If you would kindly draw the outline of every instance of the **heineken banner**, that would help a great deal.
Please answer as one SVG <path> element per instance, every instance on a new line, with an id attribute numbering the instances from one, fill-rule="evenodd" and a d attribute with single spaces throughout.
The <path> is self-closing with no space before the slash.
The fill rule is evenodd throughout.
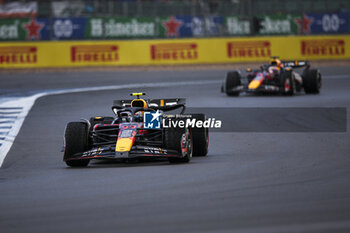
<path id="1" fill-rule="evenodd" d="M 86 24 L 87 22 L 87 18 L 57 18 L 53 19 L 53 35 L 52 35 L 54 39 L 83 39 L 85 35 Z"/>
<path id="2" fill-rule="evenodd" d="M 217 37 L 224 36 L 271 35 L 336 34 L 349 33 L 349 13 L 332 13 L 326 14 L 316 13 L 318 14 L 288 15 L 267 15 L 250 18 L 243 18 L 235 16 L 225 17 L 214 16 L 213 17 L 173 16 L 156 18 L 150 17 L 95 17 L 55 18 L 51 19 L 39 18 L 30 18 L 0 19 L 0 41 L 22 41 L 47 40 L 108 39 L 149 38 L 183 38 L 217 36 Z"/>
<path id="3" fill-rule="evenodd" d="M 88 20 L 87 29 L 84 35 L 89 38 L 129 38 L 136 37 L 134 38 L 151 37 L 155 37 L 156 35 L 155 26 L 155 22 L 154 18 L 146 17 L 139 17 L 135 18 L 127 17 L 119 17 L 117 18 L 112 17 L 108 18 L 91 18 Z"/>
<path id="4" fill-rule="evenodd" d="M 0 19 L 0 40 L 49 40 L 50 38 L 49 23 L 49 19 L 32 18 L 30 19 Z"/>
<path id="5" fill-rule="evenodd" d="M 247 35 L 251 34 L 250 25 L 250 20 L 248 19 L 241 19 L 238 17 L 233 16 L 231 17 L 226 17 L 225 20 L 225 24 L 227 32 L 230 35 Z"/>
<path id="6" fill-rule="evenodd" d="M 222 35 L 223 29 L 223 17 L 216 16 L 214 17 L 205 17 L 179 16 L 171 16 L 169 17 L 163 17 L 159 18 L 159 22 L 158 27 L 159 37 L 165 37 L 169 38 L 174 37 L 174 38 L 179 37 L 192 37 L 213 36 L 217 36 Z"/>
<path id="7" fill-rule="evenodd" d="M 85 33 L 85 37 L 88 38 L 99 39 L 104 38 L 104 25 L 103 18 L 89 18 L 87 21 L 87 23 Z"/>
<path id="8" fill-rule="evenodd" d="M 335 13 L 329 14 L 316 13 L 312 14 L 303 14 L 303 15 L 297 23 L 300 28 L 303 28 L 305 34 L 330 34 L 349 33 L 349 13 Z"/>
<path id="9" fill-rule="evenodd" d="M 255 26 L 257 34 L 266 35 L 282 35 L 293 34 L 297 34 L 298 30 L 298 26 L 296 22 L 296 19 L 301 16 L 297 15 L 266 15 L 261 17 L 257 17 L 257 21 Z"/>

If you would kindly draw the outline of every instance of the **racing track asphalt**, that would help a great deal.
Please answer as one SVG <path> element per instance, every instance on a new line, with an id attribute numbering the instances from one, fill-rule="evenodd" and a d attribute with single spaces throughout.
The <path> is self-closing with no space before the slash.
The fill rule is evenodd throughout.
<path id="1" fill-rule="evenodd" d="M 93 162 L 88 168 L 80 169 L 67 168 L 62 161 L 61 145 L 64 128 L 67 122 L 94 115 L 111 115 L 110 108 L 113 99 L 127 98 L 131 91 L 145 91 L 150 98 L 171 97 L 187 97 L 188 106 L 210 107 L 219 106 L 245 107 L 345 107 L 350 108 L 350 68 L 321 68 L 325 76 L 321 95 L 299 95 L 292 97 L 270 96 L 244 96 L 237 98 L 230 98 L 220 93 L 220 84 L 129 90 L 87 92 L 49 96 L 38 99 L 25 121 L 0 171 L 0 232 L 7 232 L 159 232 L 302 232 L 350 232 L 350 137 L 349 132 L 339 133 L 211 133 L 210 138 L 210 150 L 207 157 L 195 158 L 188 164 L 170 165 L 166 162 L 154 162 L 125 164 L 101 162 Z M 124 84 L 132 82 L 152 82 L 196 80 L 222 80 L 225 71 L 156 71 L 152 72 L 94 72 L 11 74 L 1 74 L 1 97 L 29 95 L 41 90 Z M 329 76 L 335 73 L 342 76 Z"/>

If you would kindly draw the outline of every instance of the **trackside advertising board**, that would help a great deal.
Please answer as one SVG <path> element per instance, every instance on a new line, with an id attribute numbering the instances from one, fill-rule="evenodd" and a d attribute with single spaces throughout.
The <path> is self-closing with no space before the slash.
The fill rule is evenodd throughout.
<path id="1" fill-rule="evenodd" d="M 345 12 L 337 13 L 306 13 L 300 14 L 257 15 L 252 18 L 244 17 L 239 17 L 234 15 L 226 17 L 216 16 L 178 16 L 174 15 L 166 17 L 76 17 L 38 18 L 34 17 L 30 18 L 16 18 L 0 19 L 0 41 L 31 41 L 54 40 L 115 39 L 119 39 L 140 38 L 144 39 L 157 38 L 190 38 L 213 37 L 231 36 L 260 35 L 266 36 L 271 35 L 328 35 L 345 34 L 349 33 L 349 13 Z"/>
<path id="2" fill-rule="evenodd" d="M 297 19 L 299 15 L 293 15 L 287 14 L 289 15 L 267 15 L 259 17 L 258 16 L 259 25 L 259 29 L 257 30 L 258 34 L 263 35 L 284 35 L 297 34 L 298 30 Z"/>
<path id="3" fill-rule="evenodd" d="M 85 35 L 85 31 L 87 22 L 87 18 L 54 18 L 53 21 L 53 31 L 52 29 L 53 34 L 53 36 L 52 34 L 53 39 L 58 40 L 69 39 L 67 40 L 76 39 L 83 39 Z"/>
<path id="4" fill-rule="evenodd" d="M 305 14 L 302 15 L 302 21 L 304 29 L 305 34 L 344 34 L 349 32 L 349 13 L 335 13 L 325 14 L 321 13 Z"/>
<path id="5" fill-rule="evenodd" d="M 17 19 L 0 19 L 0 41 L 4 41 L 29 40 L 27 41 L 36 40 L 49 40 L 50 38 L 49 23 L 49 19 L 43 18 L 36 18 L 26 19 L 21 18 Z"/>
<path id="6" fill-rule="evenodd" d="M 127 17 L 120 17 L 116 18 L 111 17 L 107 18 L 89 18 L 87 26 L 85 33 L 85 38 L 130 38 L 134 37 L 138 38 L 156 37 L 156 31 L 154 19 L 150 17 L 133 17 L 135 18 Z"/>
<path id="7" fill-rule="evenodd" d="M 171 38 L 186 37 L 190 37 L 217 36 L 222 35 L 224 23 L 224 18 L 219 16 L 207 17 L 178 16 L 170 16 L 168 17 L 160 17 L 158 21 L 158 36 L 161 37 Z"/>
<path id="8" fill-rule="evenodd" d="M 68 67 L 91 66 L 116 66 L 139 65 L 187 64 L 203 64 L 227 63 L 257 61 L 267 61 L 270 56 L 280 56 L 281 59 L 310 59 L 314 60 L 331 59 L 350 59 L 350 36 L 297 36 L 293 37 L 283 36 L 276 36 L 274 37 L 255 37 L 196 39 L 174 39 L 152 40 L 134 40 L 130 41 L 120 40 L 96 41 L 69 41 L 47 42 L 4 42 L 0 43 L 0 68 Z"/>

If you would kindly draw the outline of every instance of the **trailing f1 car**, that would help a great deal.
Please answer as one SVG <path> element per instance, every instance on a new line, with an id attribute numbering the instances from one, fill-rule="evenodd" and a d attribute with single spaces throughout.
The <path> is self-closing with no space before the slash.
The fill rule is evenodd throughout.
<path id="1" fill-rule="evenodd" d="M 272 57 L 269 64 L 265 64 L 260 67 L 260 69 L 253 70 L 249 68 L 246 71 L 246 79 L 243 79 L 240 71 L 236 71 L 228 72 L 226 77 L 222 85 L 221 91 L 226 93 L 229 96 L 239 96 L 240 92 L 267 93 L 277 93 L 285 95 L 293 95 L 297 92 L 299 92 L 304 88 L 305 93 L 316 94 L 320 93 L 321 83 L 321 75 L 318 69 L 310 69 L 310 63 L 307 61 L 281 61 L 276 57 Z M 304 68 L 302 74 L 300 74 L 293 70 L 296 68 Z"/>
<path id="2" fill-rule="evenodd" d="M 115 100 L 112 109 L 115 114 L 115 117 L 93 117 L 89 120 L 68 123 L 65 130 L 64 143 L 64 155 L 63 159 L 69 167 L 83 167 L 88 165 L 91 159 L 109 159 L 123 161 L 133 160 L 141 158 L 164 158 L 168 159 L 170 163 L 189 162 L 192 156 L 203 156 L 207 155 L 209 141 L 208 128 L 200 127 L 181 127 L 180 123 L 177 127 L 163 127 L 163 124 L 188 119 L 198 121 L 205 121 L 205 114 L 199 114 L 183 115 L 185 110 L 185 99 L 162 99 L 146 100 L 139 97 L 146 93 L 134 93 L 130 95 L 137 96 L 134 100 Z M 180 114 L 173 115 L 166 115 L 165 112 L 178 110 L 181 109 Z"/>

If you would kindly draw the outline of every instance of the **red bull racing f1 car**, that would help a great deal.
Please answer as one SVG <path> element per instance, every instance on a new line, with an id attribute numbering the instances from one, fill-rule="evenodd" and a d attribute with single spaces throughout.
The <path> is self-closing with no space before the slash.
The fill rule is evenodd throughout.
<path id="1" fill-rule="evenodd" d="M 305 93 L 316 94 L 320 93 L 321 83 L 321 75 L 318 69 L 310 69 L 310 63 L 307 61 L 282 61 L 277 58 L 279 57 L 272 57 L 269 64 L 262 65 L 259 69 L 253 70 L 248 68 L 246 71 L 245 79 L 242 78 L 240 71 L 236 71 L 228 72 L 226 77 L 221 87 L 221 91 L 226 93 L 229 96 L 238 96 L 242 92 L 265 93 L 277 93 L 285 95 L 293 95 L 297 92 L 299 92 L 304 88 Z M 296 68 L 304 68 L 302 74 L 295 71 Z"/>
<path id="2" fill-rule="evenodd" d="M 181 127 L 180 123 L 177 127 L 163 127 L 163 122 L 172 121 L 179 121 L 187 119 L 201 121 L 205 120 L 205 114 L 198 114 L 184 115 L 185 107 L 185 99 L 162 99 L 146 100 L 139 97 L 145 93 L 132 93 L 137 99 L 129 100 L 115 100 L 112 109 L 115 115 L 114 117 L 93 117 L 89 120 L 68 123 L 65 130 L 64 141 L 64 155 L 63 159 L 69 167 L 79 167 L 88 166 L 90 159 L 109 159 L 122 161 L 135 160 L 142 158 L 163 158 L 168 159 L 170 163 L 189 162 L 192 156 L 203 156 L 207 155 L 209 141 L 208 128 L 188 127 Z M 164 114 L 167 112 L 181 110 L 179 114 Z"/>

